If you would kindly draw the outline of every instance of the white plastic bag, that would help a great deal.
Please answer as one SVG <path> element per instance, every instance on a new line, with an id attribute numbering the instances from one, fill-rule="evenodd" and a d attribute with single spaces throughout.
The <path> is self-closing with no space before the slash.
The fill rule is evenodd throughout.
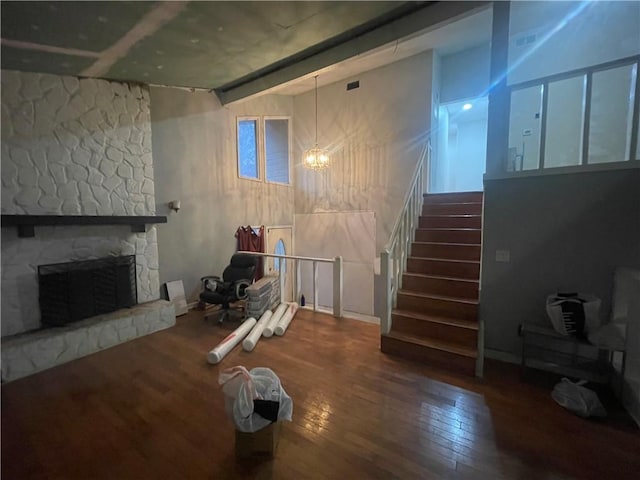
<path id="1" fill-rule="evenodd" d="M 581 381 L 574 383 L 564 377 L 554 388 L 551 395 L 554 400 L 562 406 L 582 417 L 588 417 L 592 416 L 599 417 L 604 417 L 608 414 L 595 392 L 583 386 L 587 382 Z"/>
<path id="2" fill-rule="evenodd" d="M 292 416 L 293 404 L 292 400 L 287 394 L 282 386 L 278 377 L 271 369 L 258 367 L 249 371 L 241 365 L 220 371 L 218 382 L 222 385 L 225 396 L 225 409 L 234 422 L 238 430 L 242 432 L 255 432 L 271 424 L 272 420 L 265 418 L 254 411 L 254 399 L 279 402 L 277 421 L 286 420 L 291 422 Z"/>

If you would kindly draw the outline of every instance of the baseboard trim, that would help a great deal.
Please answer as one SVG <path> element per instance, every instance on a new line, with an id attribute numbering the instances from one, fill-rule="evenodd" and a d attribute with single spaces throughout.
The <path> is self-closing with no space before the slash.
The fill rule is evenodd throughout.
<path id="1" fill-rule="evenodd" d="M 378 325 L 380 324 L 380 318 L 372 316 L 355 312 L 347 311 L 343 311 L 343 318 L 347 318 L 361 321 Z M 316 311 L 330 315 L 333 315 L 333 310 L 329 308 L 322 307 L 318 307 Z M 307 303 L 306 305 L 300 308 L 307 310 L 313 310 L 313 305 Z"/>
<path id="2" fill-rule="evenodd" d="M 484 354 L 485 358 L 490 358 L 488 359 L 496 360 L 508 363 L 520 365 L 521 361 L 520 356 L 513 354 L 514 353 L 484 348 Z"/>

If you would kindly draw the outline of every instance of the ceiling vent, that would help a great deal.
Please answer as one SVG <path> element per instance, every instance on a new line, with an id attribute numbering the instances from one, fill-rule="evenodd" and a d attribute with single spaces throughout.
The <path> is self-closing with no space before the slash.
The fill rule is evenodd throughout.
<path id="1" fill-rule="evenodd" d="M 515 46 L 518 47 L 524 47 L 532 44 L 536 41 L 537 35 L 535 34 L 526 34 L 528 35 L 523 35 L 515 38 Z"/>

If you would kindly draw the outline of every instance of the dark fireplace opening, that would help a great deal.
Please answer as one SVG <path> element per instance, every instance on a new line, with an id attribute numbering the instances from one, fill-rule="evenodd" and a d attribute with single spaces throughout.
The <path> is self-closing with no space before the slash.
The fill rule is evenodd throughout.
<path id="1" fill-rule="evenodd" d="M 109 257 L 92 260 L 38 266 L 39 298 L 42 324 L 46 326 L 59 326 L 116 310 L 137 305 L 137 296 L 135 255 L 128 256 Z"/>

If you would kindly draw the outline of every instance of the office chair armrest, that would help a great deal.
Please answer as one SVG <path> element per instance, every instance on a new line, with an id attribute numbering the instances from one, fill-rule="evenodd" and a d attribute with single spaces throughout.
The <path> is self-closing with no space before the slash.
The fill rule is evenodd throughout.
<path id="1" fill-rule="evenodd" d="M 224 283 L 220 277 L 216 276 L 205 276 L 201 278 L 202 286 L 202 291 L 206 290 L 215 292 L 219 292 L 223 288 Z"/>
<path id="2" fill-rule="evenodd" d="M 252 281 L 248 279 L 241 279 L 234 282 L 234 291 L 235 297 L 239 300 L 243 300 L 247 298 L 248 294 L 247 295 L 246 290 L 252 283 Z"/>

